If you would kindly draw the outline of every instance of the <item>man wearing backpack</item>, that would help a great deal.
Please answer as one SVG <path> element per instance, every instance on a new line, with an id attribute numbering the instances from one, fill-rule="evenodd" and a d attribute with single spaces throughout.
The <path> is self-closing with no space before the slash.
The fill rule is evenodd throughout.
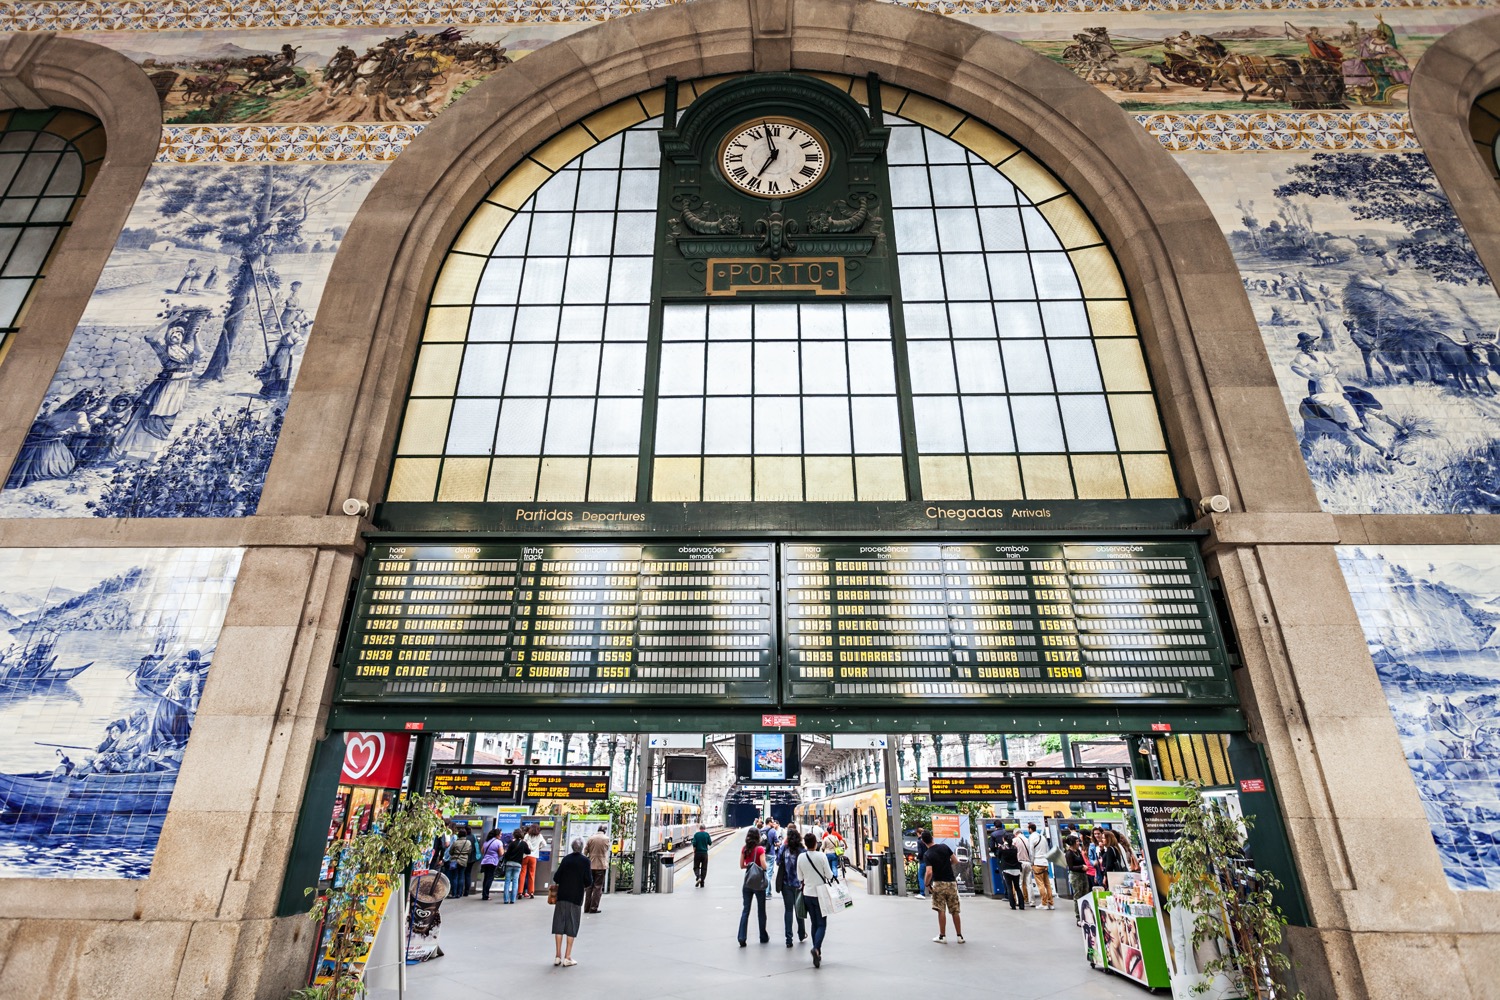
<path id="1" fill-rule="evenodd" d="M 779 850 L 782 843 L 782 835 L 776 820 L 772 818 L 767 821 L 763 834 L 763 841 L 766 847 L 766 858 L 768 866 L 768 872 L 767 899 L 773 898 L 773 887 L 776 881 L 775 872 L 780 865 Z"/>

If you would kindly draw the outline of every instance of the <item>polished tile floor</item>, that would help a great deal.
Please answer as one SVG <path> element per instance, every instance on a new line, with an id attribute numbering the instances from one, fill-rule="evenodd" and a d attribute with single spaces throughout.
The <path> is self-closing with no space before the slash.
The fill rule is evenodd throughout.
<path id="1" fill-rule="evenodd" d="M 574 949 L 575 968 L 554 967 L 549 907 L 543 897 L 508 906 L 474 897 L 443 904 L 441 934 L 444 957 L 408 969 L 407 997 L 419 1000 L 487 1000 L 545 994 L 560 990 L 626 1000 L 764 1000 L 768 997 L 816 996 L 826 988 L 853 1000 L 902 996 L 936 1000 L 1006 1000 L 1146 998 L 1148 992 L 1126 980 L 1090 969 L 1066 899 L 1053 911 L 1012 912 L 1002 900 L 965 896 L 962 901 L 966 943 L 936 944 L 936 918 L 924 899 L 865 896 L 861 880 L 854 879 L 855 907 L 830 920 L 822 969 L 812 969 L 808 944 L 785 948 L 780 898 L 768 901 L 769 945 L 758 945 L 753 911 L 749 947 L 740 949 L 735 938 L 740 908 L 739 879 L 732 841 L 714 849 L 706 889 L 695 889 L 690 878 L 680 878 L 672 895 L 607 895 L 600 915 L 587 915 Z M 371 1000 L 396 1000 L 395 990 L 375 990 Z"/>

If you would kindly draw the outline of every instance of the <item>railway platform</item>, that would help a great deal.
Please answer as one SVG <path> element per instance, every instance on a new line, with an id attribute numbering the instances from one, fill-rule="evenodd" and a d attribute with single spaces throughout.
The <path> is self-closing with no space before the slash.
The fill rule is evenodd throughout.
<path id="1" fill-rule="evenodd" d="M 947 1000 L 991 1000 L 1002 985 L 1007 1000 L 1139 1000 L 1147 995 L 1139 986 L 1089 968 L 1071 911 L 1062 899 L 1057 910 L 1013 912 L 1001 900 L 966 896 L 962 899 L 966 942 L 933 943 L 937 923 L 926 899 L 866 896 L 861 878 L 854 877 L 855 907 L 830 919 L 822 969 L 812 968 L 809 942 L 785 947 L 780 897 L 767 900 L 769 944 L 757 944 L 753 910 L 749 947 L 737 947 L 736 933 L 741 901 L 734 836 L 715 843 L 705 889 L 680 878 L 670 895 L 607 894 L 599 915 L 587 915 L 574 949 L 575 967 L 552 966 L 551 910 L 543 897 L 510 906 L 473 897 L 444 903 L 440 938 L 446 956 L 408 969 L 407 997 L 449 1000 L 489 1000 L 564 990 L 610 996 L 611 1000 L 737 1000 L 833 989 L 841 997 L 940 996 Z M 397 1000 L 395 991 L 374 991 L 371 1000 Z"/>

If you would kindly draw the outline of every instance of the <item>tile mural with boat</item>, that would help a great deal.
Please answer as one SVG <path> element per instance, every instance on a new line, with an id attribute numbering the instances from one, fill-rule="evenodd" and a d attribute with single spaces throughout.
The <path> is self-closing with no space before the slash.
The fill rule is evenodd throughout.
<path id="1" fill-rule="evenodd" d="M 1306 463 L 1324 509 L 1334 513 L 1500 513 L 1500 298 L 1422 153 L 1328 153 L 1189 156 L 1177 161 L 1198 186 L 1230 242 Z"/>
<path id="2" fill-rule="evenodd" d="M 1339 558 L 1435 840 L 1450 887 L 1456 890 L 1500 890 L 1500 546 L 1349 546 L 1339 548 Z"/>
<path id="3" fill-rule="evenodd" d="M 328 272 L 350 222 L 384 167 L 366 164 L 246 164 L 206 166 L 158 165 L 151 170 L 0 492 L 0 517 L 234 517 L 254 514 Z"/>
<path id="4" fill-rule="evenodd" d="M 193 549 L 0 549 L 0 877 L 142 878 L 148 875 L 244 551 L 237 548 Z"/>

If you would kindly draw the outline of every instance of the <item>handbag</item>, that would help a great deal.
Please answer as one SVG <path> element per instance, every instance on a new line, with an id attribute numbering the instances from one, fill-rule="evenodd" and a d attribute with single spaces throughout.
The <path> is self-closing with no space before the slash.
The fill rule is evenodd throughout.
<path id="1" fill-rule="evenodd" d="M 753 892 L 763 892 L 766 888 L 767 882 L 765 869 L 752 861 L 745 869 L 744 889 Z"/>
<path id="2" fill-rule="evenodd" d="M 555 881 L 548 886 L 547 901 L 549 905 L 555 905 L 558 901 L 558 886 Z"/>
<path id="3" fill-rule="evenodd" d="M 806 904 L 803 892 L 799 891 L 796 898 L 794 906 L 795 916 L 799 921 L 805 920 L 807 915 Z"/>
<path id="4" fill-rule="evenodd" d="M 1052 848 L 1045 856 L 1046 861 L 1054 865 L 1061 867 L 1066 867 L 1066 855 L 1064 849 L 1059 845 Z"/>

